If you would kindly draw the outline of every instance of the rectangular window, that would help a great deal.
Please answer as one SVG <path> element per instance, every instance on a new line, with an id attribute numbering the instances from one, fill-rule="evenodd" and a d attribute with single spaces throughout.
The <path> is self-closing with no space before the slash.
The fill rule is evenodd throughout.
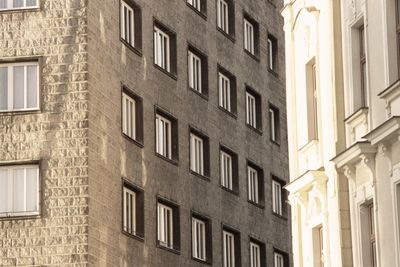
<path id="1" fill-rule="evenodd" d="M 202 11 L 201 8 L 201 0 L 187 0 L 187 3 L 193 7 L 195 9 L 200 12 Z"/>
<path id="2" fill-rule="evenodd" d="M 366 62 L 365 45 L 365 29 L 363 24 L 359 29 L 359 33 L 360 57 L 360 69 L 361 77 L 360 75 L 361 81 L 361 107 L 366 107 L 367 105 L 366 98 L 366 94 L 367 74 Z"/>
<path id="3" fill-rule="evenodd" d="M 171 127 L 171 121 L 164 117 L 158 114 L 156 114 L 156 152 L 161 155 L 169 159 L 172 159 L 172 143 L 171 132 L 172 134 Z"/>
<path id="4" fill-rule="evenodd" d="M 256 100 L 255 96 L 248 92 L 246 92 L 246 123 L 254 128 L 257 128 L 257 121 L 256 104 Z"/>
<path id="5" fill-rule="evenodd" d="M 277 42 L 276 38 L 269 34 L 268 37 L 267 41 L 268 55 L 268 68 L 274 72 L 277 73 Z"/>
<path id="6" fill-rule="evenodd" d="M 204 261 L 206 261 L 206 223 L 203 221 L 194 217 L 192 217 L 192 254 L 194 258 Z"/>
<path id="7" fill-rule="evenodd" d="M 154 58 L 155 64 L 169 72 L 170 70 L 170 38 L 168 34 L 162 31 L 162 30 L 155 26 L 154 29 Z"/>
<path id="8" fill-rule="evenodd" d="M 122 111 L 123 129 L 123 133 L 134 140 L 136 140 L 136 101 L 132 97 L 125 93 L 123 93 L 122 100 Z"/>
<path id="9" fill-rule="evenodd" d="M 40 190 L 39 179 L 39 165 L 15 165 L 13 166 L 0 166 L 0 217 L 26 216 L 39 215 L 39 194 Z"/>
<path id="10" fill-rule="evenodd" d="M 170 207 L 160 203 L 158 203 L 158 240 L 160 245 L 163 246 L 170 248 L 173 248 L 173 209 Z"/>
<path id="11" fill-rule="evenodd" d="M 232 156 L 227 153 L 221 150 L 220 155 L 220 161 L 221 167 L 220 165 L 221 177 L 221 185 L 226 188 L 230 190 L 233 190 L 233 179 L 232 174 L 233 170 L 232 163 Z"/>
<path id="12" fill-rule="evenodd" d="M 0 11 L 4 10 L 13 9 L 24 9 L 39 8 L 39 0 L 0 0 Z"/>
<path id="13" fill-rule="evenodd" d="M 223 266 L 226 267 L 235 267 L 235 238 L 234 234 L 224 230 L 223 233 Z"/>
<path id="14" fill-rule="evenodd" d="M 285 267 L 285 259 L 284 255 L 281 254 L 277 252 L 274 252 L 274 267 Z"/>
<path id="15" fill-rule="evenodd" d="M 395 9 L 396 17 L 396 32 L 397 50 L 397 64 L 399 76 L 400 79 L 400 0 L 395 0 L 395 5 L 396 5 Z"/>
<path id="16" fill-rule="evenodd" d="M 135 39 L 134 41 L 135 36 L 134 31 L 135 27 L 134 22 L 134 9 L 124 1 L 121 1 L 121 13 L 120 20 L 121 26 L 120 24 L 121 30 L 121 38 L 127 42 L 130 45 L 134 47 L 135 45 Z"/>
<path id="17" fill-rule="evenodd" d="M 269 113 L 270 131 L 270 135 L 271 141 L 272 141 L 279 144 L 280 134 L 280 127 L 279 110 L 275 107 L 271 105 L 270 105 L 269 109 Z"/>
<path id="18" fill-rule="evenodd" d="M 231 112 L 231 91 L 230 80 L 228 77 L 221 73 L 219 73 L 219 103 L 220 107 L 221 107 L 230 112 Z"/>
<path id="19" fill-rule="evenodd" d="M 308 140 L 309 142 L 313 140 L 318 140 L 318 109 L 317 80 L 317 76 L 315 59 L 313 58 L 306 66 L 307 100 L 307 110 L 308 132 Z"/>
<path id="20" fill-rule="evenodd" d="M 188 56 L 188 61 L 189 83 L 189 87 L 196 91 L 200 93 L 202 93 L 202 65 L 200 57 L 199 57 L 192 52 L 190 50 Z"/>
<path id="21" fill-rule="evenodd" d="M 272 180 L 272 188 L 273 208 L 273 212 L 277 214 L 282 216 L 283 215 L 282 208 L 282 187 L 281 183 L 275 180 Z"/>
<path id="22" fill-rule="evenodd" d="M 249 166 L 248 167 L 248 199 L 253 202 L 255 203 L 259 203 L 259 184 L 258 171 L 255 169 Z"/>
<path id="23" fill-rule="evenodd" d="M 10 63 L 0 64 L 0 112 L 9 111 L 18 111 L 35 110 L 39 109 L 39 67 L 38 62 L 26 62 L 22 63 Z"/>
<path id="24" fill-rule="evenodd" d="M 190 137 L 190 154 L 191 170 L 199 174 L 204 175 L 204 143 L 202 138 L 198 136 L 191 132 Z"/>
<path id="25" fill-rule="evenodd" d="M 372 267 L 376 267 L 377 266 L 376 249 L 376 244 L 375 229 L 374 205 L 372 204 L 371 203 L 368 207 L 368 211 L 369 231 L 370 251 L 371 255 L 370 262 L 371 262 L 370 266 Z"/>
<path id="26" fill-rule="evenodd" d="M 255 53 L 255 44 L 254 27 L 252 23 L 246 19 L 244 19 L 244 48 L 249 52 L 254 55 Z"/>
<path id="27" fill-rule="evenodd" d="M 400 184 L 399 182 L 396 186 L 396 199 L 395 197 L 396 205 L 396 209 L 397 215 L 396 213 L 397 220 L 397 224 L 398 240 L 399 244 L 398 244 L 400 247 Z"/>
<path id="28" fill-rule="evenodd" d="M 222 0 L 217 0 L 217 26 L 222 30 L 228 34 L 229 34 L 229 19 L 228 4 L 226 1 Z"/>
<path id="29" fill-rule="evenodd" d="M 261 267 L 261 259 L 260 246 L 257 244 L 253 242 L 250 242 L 250 267 Z"/>
<path id="30" fill-rule="evenodd" d="M 137 234 L 136 233 L 136 193 L 125 186 L 123 189 L 123 230 L 133 235 Z"/>

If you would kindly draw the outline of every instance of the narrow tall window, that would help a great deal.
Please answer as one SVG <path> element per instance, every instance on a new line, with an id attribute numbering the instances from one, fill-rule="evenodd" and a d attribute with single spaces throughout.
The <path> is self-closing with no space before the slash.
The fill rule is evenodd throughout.
<path id="1" fill-rule="evenodd" d="M 24 9 L 39 8 L 39 0 L 0 0 L 0 12 L 1 10 L 14 9 Z"/>
<path id="2" fill-rule="evenodd" d="M 232 161 L 232 156 L 225 152 L 221 150 L 220 155 L 220 161 L 221 167 L 220 165 L 221 177 L 221 185 L 226 188 L 230 190 L 233 190 L 233 176 L 232 174 L 233 170 Z"/>
<path id="3" fill-rule="evenodd" d="M 260 246 L 257 244 L 253 242 L 250 242 L 250 267 L 261 267 L 261 257 Z"/>
<path id="4" fill-rule="evenodd" d="M 199 136 L 198 136 L 191 132 L 190 137 L 190 162 L 191 170 L 199 174 L 204 175 L 204 143 L 203 139 Z"/>
<path id="5" fill-rule="evenodd" d="M 360 64 L 360 69 L 361 77 L 360 75 L 361 81 L 361 107 L 366 107 L 367 105 L 366 100 L 367 76 L 366 60 L 365 45 L 365 29 L 363 24 L 359 29 L 359 34 Z"/>
<path id="6" fill-rule="evenodd" d="M 156 65 L 169 72 L 171 71 L 170 60 L 170 36 L 165 32 L 159 28 L 155 26 L 154 29 L 154 61 Z"/>
<path id="7" fill-rule="evenodd" d="M 397 219 L 398 239 L 399 241 L 397 242 L 400 242 L 400 184 L 399 182 L 396 186 L 396 200 L 395 198 L 396 204 L 396 210 L 397 214 L 396 215 Z"/>
<path id="8" fill-rule="evenodd" d="M 223 266 L 226 267 L 235 267 L 235 239 L 234 234 L 224 230 L 223 233 Z"/>
<path id="9" fill-rule="evenodd" d="M 270 105 L 269 109 L 269 113 L 270 131 L 270 135 L 271 141 L 273 141 L 275 143 L 279 143 L 280 135 L 280 127 L 279 110 L 275 107 L 271 105 Z"/>
<path id="10" fill-rule="evenodd" d="M 272 196 L 273 212 L 279 215 L 283 215 L 282 208 L 282 187 L 281 183 L 275 180 L 272 180 Z"/>
<path id="11" fill-rule="evenodd" d="M 136 140 L 136 100 L 124 92 L 122 98 L 122 113 L 123 129 L 123 133 L 129 137 L 135 140 Z"/>
<path id="12" fill-rule="evenodd" d="M 314 267 L 324 267 L 324 257 L 323 252 L 324 254 L 323 237 L 323 229 L 322 225 L 321 225 L 312 229 L 312 233 L 313 243 L 312 241 L 313 249 L 313 253 Z"/>
<path id="13" fill-rule="evenodd" d="M 189 51 L 188 56 L 188 61 L 189 83 L 189 87 L 200 93 L 202 93 L 202 65 L 201 58 L 194 54 L 193 52 Z"/>
<path id="14" fill-rule="evenodd" d="M 134 14 L 134 9 L 124 1 L 121 1 L 120 28 L 121 26 L 121 38 L 125 41 L 130 45 L 134 47 L 135 45 L 135 35 L 134 31 L 135 27 L 134 22 L 135 21 Z"/>
<path id="15" fill-rule="evenodd" d="M 172 150 L 171 125 L 171 121 L 168 119 L 158 114 L 156 114 L 156 152 L 161 155 L 169 159 L 172 159 Z"/>
<path id="16" fill-rule="evenodd" d="M 192 253 L 193 257 L 199 260 L 205 261 L 206 259 L 206 223 L 202 220 L 192 217 Z"/>
<path id="17" fill-rule="evenodd" d="M 158 203 L 158 240 L 160 245 L 163 246 L 170 248 L 173 248 L 173 209 L 170 207 L 160 203 Z"/>
<path id="18" fill-rule="evenodd" d="M 254 128 L 257 128 L 257 121 L 256 104 L 256 100 L 255 96 L 248 92 L 246 92 L 246 123 Z"/>
<path id="19" fill-rule="evenodd" d="M 6 166 L 0 167 L 0 217 L 24 216 L 39 215 L 39 165 L 15 165 L 13 166 Z"/>
<path id="20" fill-rule="evenodd" d="M 277 42 L 276 38 L 271 35 L 268 35 L 267 43 L 268 53 L 268 65 L 269 69 L 276 73 L 277 71 L 277 59 L 276 61 L 277 55 Z"/>
<path id="21" fill-rule="evenodd" d="M 395 0 L 395 5 L 396 5 L 395 9 L 396 15 L 396 32 L 397 50 L 397 62 L 399 77 L 400 79 L 400 0 Z"/>
<path id="22" fill-rule="evenodd" d="M 23 63 L 10 63 L 0 64 L 0 112 L 7 111 L 18 111 L 35 110 L 39 109 L 39 67 L 37 62 L 27 62 Z"/>
<path id="23" fill-rule="evenodd" d="M 255 203 L 259 203 L 259 182 L 258 171 L 252 167 L 248 166 L 247 170 L 248 182 L 248 199 L 253 202 Z"/>
<path id="24" fill-rule="evenodd" d="M 277 252 L 274 252 L 274 267 L 285 267 L 285 259 L 284 255 L 281 254 Z"/>
<path id="25" fill-rule="evenodd" d="M 371 262 L 370 266 L 372 267 L 376 267 L 377 266 L 376 249 L 376 245 L 375 228 L 375 224 L 374 209 L 374 205 L 372 204 L 371 203 L 368 207 L 368 211 L 369 231 L 369 235 L 370 249 L 371 257 L 370 262 Z"/>
<path id="26" fill-rule="evenodd" d="M 200 12 L 201 12 L 201 0 L 187 0 L 187 3 L 193 7 L 195 9 Z"/>
<path id="27" fill-rule="evenodd" d="M 136 233 L 136 193 L 132 190 L 124 186 L 123 191 L 123 230 L 129 233 L 130 234 L 135 235 Z"/>
<path id="28" fill-rule="evenodd" d="M 254 27 L 252 23 L 249 20 L 245 19 L 244 20 L 244 48 L 249 52 L 254 55 L 255 53 L 255 42 Z"/>
<path id="29" fill-rule="evenodd" d="M 229 34 L 229 15 L 228 4 L 226 1 L 222 0 L 217 0 L 217 26 L 222 30 L 228 34 Z"/>
<path id="30" fill-rule="evenodd" d="M 221 73 L 219 73 L 219 106 L 223 108 L 230 112 L 231 112 L 231 91 L 230 80 L 228 77 Z"/>
<path id="31" fill-rule="evenodd" d="M 308 141 L 317 140 L 318 138 L 318 106 L 317 83 L 316 68 L 315 59 L 313 59 L 306 65 L 307 93 L 307 110 L 308 132 Z"/>
<path id="32" fill-rule="evenodd" d="M 319 240 L 319 249 L 320 263 L 320 267 L 324 267 L 324 248 L 323 241 L 324 243 L 323 234 L 323 228 L 322 226 L 318 228 Z"/>

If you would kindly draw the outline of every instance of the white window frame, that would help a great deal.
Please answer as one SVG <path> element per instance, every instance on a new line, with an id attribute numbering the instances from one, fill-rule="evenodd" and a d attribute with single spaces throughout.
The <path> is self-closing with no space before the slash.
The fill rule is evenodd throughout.
<path id="1" fill-rule="evenodd" d="M 223 73 L 219 72 L 219 98 L 219 106 L 230 112 L 231 112 L 231 83 L 230 78 L 229 78 L 225 75 Z"/>
<path id="2" fill-rule="evenodd" d="M 188 56 L 188 63 L 189 83 L 189 87 L 196 91 L 200 93 L 202 93 L 202 62 L 201 58 L 196 55 L 191 51 L 189 51 Z"/>
<path id="3" fill-rule="evenodd" d="M 121 34 L 121 38 L 134 48 L 135 44 L 135 23 L 134 25 L 135 15 L 134 8 L 133 8 L 123 0 L 121 0 L 120 21 Z M 130 13 L 130 21 L 129 18 L 125 18 L 125 9 L 127 13 L 128 16 Z M 128 28 L 127 32 L 126 33 L 127 26 Z"/>
<path id="4" fill-rule="evenodd" d="M 201 12 L 201 0 L 187 0 L 187 3 L 193 7 L 195 9 L 200 12 Z"/>
<path id="5" fill-rule="evenodd" d="M 261 247 L 257 243 L 251 242 L 250 243 L 250 267 L 261 267 Z"/>
<path id="6" fill-rule="evenodd" d="M 172 249 L 174 244 L 173 239 L 173 217 L 174 213 L 173 212 L 173 208 L 170 207 L 159 202 L 158 201 L 157 212 L 158 216 L 157 217 L 157 230 L 158 228 L 157 234 L 158 240 L 160 245 Z"/>
<path id="7" fill-rule="evenodd" d="M 225 230 L 223 230 L 223 266 L 226 267 L 235 267 L 235 238 L 234 234 Z"/>
<path id="8" fill-rule="evenodd" d="M 167 118 L 159 114 L 156 114 L 156 153 L 165 157 L 169 159 L 172 159 L 172 121 Z"/>
<path id="9" fill-rule="evenodd" d="M 258 171 L 254 168 L 250 166 L 248 166 L 248 170 L 247 174 L 248 178 L 248 199 L 253 202 L 255 203 L 259 203 L 259 190 Z"/>
<path id="10" fill-rule="evenodd" d="M 255 54 L 254 43 L 255 43 L 254 32 L 254 25 L 250 21 L 245 18 L 244 19 L 244 47 L 246 51 L 247 51 L 253 55 Z"/>
<path id="11" fill-rule="evenodd" d="M 277 125 L 275 123 L 275 116 L 277 115 L 275 110 L 274 109 L 270 107 L 269 109 L 270 119 L 269 118 L 270 124 L 271 140 L 275 142 L 277 142 L 277 128 L 276 130 Z"/>
<path id="12" fill-rule="evenodd" d="M 233 156 L 228 153 L 222 150 L 220 152 L 220 167 L 221 185 L 226 188 L 230 190 L 233 190 L 233 176 L 232 171 L 233 173 Z"/>
<path id="13" fill-rule="evenodd" d="M 137 223 L 136 216 L 136 206 L 137 196 L 136 192 L 124 186 L 123 189 L 123 230 L 131 234 L 136 235 L 136 227 Z"/>
<path id="14" fill-rule="evenodd" d="M 7 191 L 7 198 L 6 200 L 3 194 L 4 199 L 0 201 L 6 201 L 7 203 L 6 211 L 0 213 L 0 217 L 6 217 L 29 216 L 34 216 L 40 214 L 40 196 L 41 188 L 40 190 L 39 169 L 39 165 L 35 164 L 30 165 L 20 165 L 0 166 L 0 172 L 5 172 L 6 177 L 0 177 L 0 179 L 7 179 L 8 186 L 5 190 Z M 36 184 L 36 198 L 32 204 L 35 206 L 35 210 L 27 210 L 27 179 L 34 179 L 34 183 Z M 23 169 L 24 173 L 23 181 L 24 185 L 23 188 L 14 188 L 16 181 L 15 182 L 14 171 Z M 23 200 L 24 210 L 15 210 L 14 204 L 16 196 L 15 197 L 15 192 L 22 192 L 24 193 L 22 194 Z M 36 171 L 36 177 L 27 177 L 27 171 L 28 169 Z"/>
<path id="15" fill-rule="evenodd" d="M 282 215 L 282 185 L 278 181 L 272 180 L 272 197 L 273 203 L 272 201 L 273 207 L 273 212 L 279 215 Z"/>
<path id="16" fill-rule="evenodd" d="M 273 43 L 274 43 L 270 37 L 269 36 L 267 40 L 268 52 L 268 57 L 269 61 L 268 62 L 268 66 L 270 70 L 275 70 L 274 54 L 274 50 Z"/>
<path id="17" fill-rule="evenodd" d="M 7 68 L 7 81 L 8 79 L 7 90 L 7 109 L 3 110 L 0 110 L 0 112 L 20 111 L 24 111 L 39 110 L 40 92 L 39 83 L 40 85 L 39 68 L 39 62 L 17 62 L 15 63 L 5 63 L 0 64 L 0 68 Z M 14 67 L 24 67 L 24 108 L 14 108 Z M 36 103 L 35 107 L 27 108 L 27 96 L 28 90 L 27 81 L 28 77 L 27 72 L 27 68 L 27 67 L 36 66 Z"/>
<path id="18" fill-rule="evenodd" d="M 191 170 L 201 175 L 204 175 L 204 142 L 203 138 L 202 138 L 197 135 L 193 133 L 190 133 L 190 162 Z"/>
<path id="19" fill-rule="evenodd" d="M 194 258 L 202 261 L 206 261 L 206 223 L 202 220 L 192 217 L 192 254 Z"/>
<path id="20" fill-rule="evenodd" d="M 223 0 L 217 0 L 217 26 L 223 31 L 228 34 L 229 34 L 229 7 L 227 2 Z"/>
<path id="21" fill-rule="evenodd" d="M 123 92 L 122 101 L 122 117 L 123 129 L 123 133 L 134 140 L 136 140 L 136 109 L 136 100 L 132 97 L 127 94 L 127 93 Z"/>
<path id="22" fill-rule="evenodd" d="M 285 262 L 284 255 L 280 254 L 282 253 L 274 252 L 274 267 L 283 267 L 285 266 Z"/>
<path id="23" fill-rule="evenodd" d="M 257 128 L 257 113 L 256 104 L 257 106 L 256 98 L 254 95 L 248 92 L 246 92 L 246 123 L 254 128 Z"/>
<path id="24" fill-rule="evenodd" d="M 8 4 L 5 5 L 9 7 L 0 7 L 0 11 L 11 10 L 28 9 L 32 9 L 39 8 L 40 6 L 40 0 L 36 0 L 36 5 L 32 6 L 26 6 L 27 0 L 22 0 L 23 2 L 23 3 L 22 7 L 10 7 L 13 6 L 13 0 L 6 0 L 4 1 Z"/>
<path id="25" fill-rule="evenodd" d="M 158 27 L 154 25 L 154 63 L 158 66 L 167 71 L 170 72 L 171 67 L 170 58 L 170 36 Z"/>

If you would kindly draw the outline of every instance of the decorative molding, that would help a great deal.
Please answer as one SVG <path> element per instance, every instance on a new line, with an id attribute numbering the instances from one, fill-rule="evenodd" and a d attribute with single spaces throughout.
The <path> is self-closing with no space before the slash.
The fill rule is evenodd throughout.
<path id="1" fill-rule="evenodd" d="M 389 145 L 383 142 L 378 145 L 378 155 L 380 155 L 384 158 L 388 165 L 388 169 L 389 177 L 392 177 L 393 175 L 393 169 L 391 156 L 392 152 Z"/>

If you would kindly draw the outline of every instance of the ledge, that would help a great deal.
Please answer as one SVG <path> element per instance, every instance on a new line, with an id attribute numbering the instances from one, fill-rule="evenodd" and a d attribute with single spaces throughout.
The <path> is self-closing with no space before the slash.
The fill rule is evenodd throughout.
<path id="1" fill-rule="evenodd" d="M 380 142 L 398 138 L 400 135 L 400 116 L 394 116 L 389 119 L 380 125 L 363 137 L 364 138 L 368 140 L 373 146 L 379 143 Z"/>
<path id="2" fill-rule="evenodd" d="M 376 148 L 372 147 L 369 141 L 362 141 L 354 144 L 342 152 L 332 159 L 331 159 L 335 164 L 336 168 L 340 169 L 346 165 L 352 165 L 360 161 L 360 157 L 363 155 L 372 155 L 376 153 Z"/>
<path id="3" fill-rule="evenodd" d="M 285 186 L 284 185 L 284 189 L 288 190 L 291 193 L 299 192 L 301 191 L 305 191 L 310 188 L 313 184 L 314 182 L 321 183 L 325 183 L 328 179 L 328 178 L 325 174 L 325 170 L 310 170 L 305 173 L 291 182 Z"/>

